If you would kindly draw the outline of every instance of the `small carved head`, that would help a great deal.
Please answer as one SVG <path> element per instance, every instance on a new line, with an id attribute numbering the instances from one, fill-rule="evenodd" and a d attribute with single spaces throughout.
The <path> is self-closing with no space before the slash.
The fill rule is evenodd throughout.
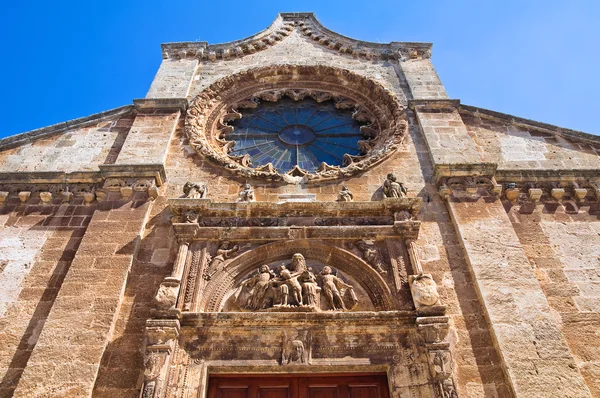
<path id="1" fill-rule="evenodd" d="M 388 173 L 387 178 L 389 180 L 393 182 L 395 182 L 397 178 L 395 176 L 393 173 Z"/>
<path id="2" fill-rule="evenodd" d="M 322 272 L 323 275 L 327 275 L 332 273 L 332 271 L 331 267 L 327 266 L 324 266 L 321 272 Z"/>
<path id="3" fill-rule="evenodd" d="M 269 267 L 267 266 L 269 265 L 261 265 L 259 268 L 259 272 L 262 273 L 269 273 L 270 271 Z"/>

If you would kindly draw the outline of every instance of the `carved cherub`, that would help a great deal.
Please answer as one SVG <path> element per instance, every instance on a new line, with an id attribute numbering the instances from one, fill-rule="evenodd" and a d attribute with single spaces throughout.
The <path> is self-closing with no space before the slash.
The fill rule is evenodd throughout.
<path id="1" fill-rule="evenodd" d="M 189 181 L 183 186 L 184 197 L 194 199 L 205 199 L 207 196 L 207 184 L 203 182 L 199 183 Z"/>
<path id="2" fill-rule="evenodd" d="M 353 194 L 346 186 L 342 186 L 341 190 L 338 194 L 338 201 L 345 202 L 352 202 L 353 200 Z"/>
<path id="3" fill-rule="evenodd" d="M 397 179 L 393 173 L 389 173 L 386 178 L 383 184 L 382 189 L 386 197 L 393 197 L 402 198 L 406 197 L 407 191 L 403 184 L 401 182 L 397 182 Z"/>

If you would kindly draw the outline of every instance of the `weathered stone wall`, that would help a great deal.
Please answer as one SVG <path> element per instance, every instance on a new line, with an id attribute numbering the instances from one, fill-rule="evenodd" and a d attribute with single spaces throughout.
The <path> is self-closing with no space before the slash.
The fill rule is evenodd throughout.
<path id="1" fill-rule="evenodd" d="M 17 171 L 30 172 L 64 172 L 97 171 L 99 164 L 114 164 L 134 119 L 133 114 L 101 121 L 89 126 L 70 129 L 66 128 L 61 132 L 46 138 L 33 138 L 11 149 L 3 149 L 0 145 L 0 172 L 13 172 Z"/>
<path id="2" fill-rule="evenodd" d="M 6 202 L 0 209 L 0 262 L 2 269 L 0 276 L 2 314 L 0 316 L 0 396 L 7 397 L 11 396 L 18 383 L 41 333 L 46 324 L 46 320 L 81 241 L 95 206 L 84 206 L 81 200 L 61 206 L 60 202 L 41 206 L 39 198 L 31 198 L 23 204 L 16 195 L 8 198 Z"/>
<path id="3" fill-rule="evenodd" d="M 600 396 L 600 336 L 597 329 L 600 324 L 600 223 L 595 210 L 586 206 L 581 208 L 579 212 L 566 212 L 563 206 L 547 206 L 542 204 L 535 207 L 535 210 L 522 212 L 520 205 L 510 208 L 509 215 L 520 242 L 524 249 L 531 268 L 548 300 L 552 313 L 560 322 L 562 332 L 572 352 L 577 366 L 581 372 L 593 396 Z"/>
<path id="4" fill-rule="evenodd" d="M 600 169 L 600 146 L 570 139 L 547 129 L 533 126 L 528 127 L 523 125 L 476 113 L 462 111 L 461 115 L 471 139 L 475 142 L 477 149 L 484 161 L 498 163 L 498 169 L 545 169 L 549 170 L 564 169 Z"/>

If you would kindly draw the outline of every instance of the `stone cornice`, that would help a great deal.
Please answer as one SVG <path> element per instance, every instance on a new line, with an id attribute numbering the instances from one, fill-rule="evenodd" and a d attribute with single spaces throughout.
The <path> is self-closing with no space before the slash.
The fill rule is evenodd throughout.
<path id="1" fill-rule="evenodd" d="M 183 113 L 187 110 L 189 103 L 186 98 L 144 98 L 142 99 L 134 99 L 133 102 L 136 110 L 140 112 L 158 110 L 179 110 Z"/>
<path id="2" fill-rule="evenodd" d="M 408 107 L 413 110 L 422 110 L 426 111 L 437 110 L 458 110 L 460 106 L 460 99 L 414 99 L 408 101 Z"/>
<path id="3" fill-rule="evenodd" d="M 402 60 L 431 58 L 431 43 L 393 42 L 386 44 L 375 43 L 357 40 L 342 35 L 325 28 L 312 13 L 280 13 L 273 23 L 266 29 L 252 36 L 232 42 L 210 45 L 206 42 L 190 42 L 168 43 L 162 44 L 163 59 L 195 59 L 211 61 L 224 60 L 241 57 L 267 48 L 282 40 L 295 29 L 319 44 L 343 54 L 366 59 L 398 59 Z"/>
<path id="4" fill-rule="evenodd" d="M 52 136 L 73 129 L 86 127 L 108 119 L 111 119 L 115 117 L 125 115 L 133 111 L 134 107 L 131 105 L 124 106 L 98 113 L 45 127 L 0 139 L 0 150 L 3 150 L 26 144 L 35 140 Z"/>

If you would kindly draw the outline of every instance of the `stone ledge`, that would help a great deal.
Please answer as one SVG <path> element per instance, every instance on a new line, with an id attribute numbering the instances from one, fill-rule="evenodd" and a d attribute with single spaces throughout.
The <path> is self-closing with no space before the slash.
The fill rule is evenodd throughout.
<path id="1" fill-rule="evenodd" d="M 529 182 L 533 181 L 540 182 L 571 182 L 583 180 L 600 181 L 600 169 L 497 169 L 495 175 L 497 182 Z"/>
<path id="2" fill-rule="evenodd" d="M 181 326 L 209 327 L 214 326 L 226 326 L 230 327 L 241 326 L 282 326 L 305 325 L 338 325 L 342 323 L 373 325 L 379 325 L 384 328 L 392 324 L 399 325 L 414 326 L 417 318 L 415 311 L 388 311 L 370 312 L 358 311 L 356 312 L 332 312 L 310 313 L 259 313 L 253 312 L 219 313 L 182 313 Z"/>
<path id="3" fill-rule="evenodd" d="M 478 177 L 483 176 L 490 177 L 494 176 L 498 165 L 495 163 L 467 163 L 465 164 L 457 163 L 455 164 L 436 164 L 434 170 L 434 179 L 438 184 L 442 178 L 453 177 Z"/>
<path id="4" fill-rule="evenodd" d="M 77 183 L 96 183 L 102 181 L 103 179 L 102 175 L 98 172 L 94 171 L 83 171 L 79 172 L 74 172 L 6 172 L 0 173 L 0 182 L 3 184 L 17 184 L 21 183 L 38 184 L 54 184 Z"/>
<path id="5" fill-rule="evenodd" d="M 154 110 L 158 109 L 165 110 L 180 110 L 183 114 L 187 109 L 189 104 L 187 98 L 143 98 L 141 99 L 134 99 L 133 102 L 136 110 L 141 111 Z"/>
<path id="6" fill-rule="evenodd" d="M 103 178 L 114 177 L 152 177 L 156 179 L 157 186 L 161 186 L 166 180 L 166 172 L 163 164 L 113 164 L 109 165 L 99 165 L 99 167 Z"/>
<path id="7" fill-rule="evenodd" d="M 449 111 L 457 110 L 461 107 L 459 99 L 414 99 L 408 101 L 408 107 L 413 110 L 429 111 L 436 110 L 440 111 L 444 110 Z"/>

